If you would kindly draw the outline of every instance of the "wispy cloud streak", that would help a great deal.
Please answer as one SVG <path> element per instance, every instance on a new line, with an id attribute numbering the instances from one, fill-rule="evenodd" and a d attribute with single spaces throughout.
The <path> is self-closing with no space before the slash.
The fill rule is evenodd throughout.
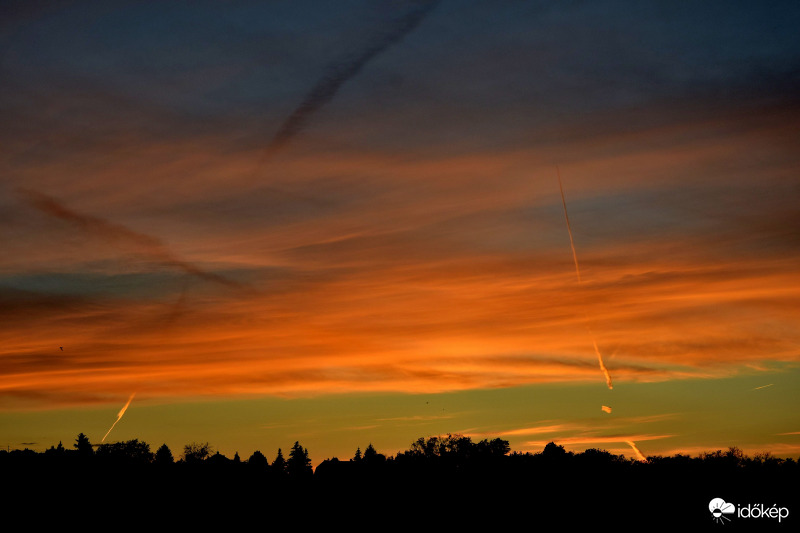
<path id="1" fill-rule="evenodd" d="M 648 441 L 665 439 L 674 437 L 674 435 L 668 434 L 653 435 L 649 434 L 620 434 L 622 435 L 600 436 L 587 435 L 583 436 L 557 438 L 548 440 L 530 441 L 525 444 L 535 446 L 545 446 L 548 442 L 553 441 L 566 446 L 581 445 L 589 444 L 592 445 L 616 443 L 625 443 L 630 446 L 634 439 L 637 441 Z"/>

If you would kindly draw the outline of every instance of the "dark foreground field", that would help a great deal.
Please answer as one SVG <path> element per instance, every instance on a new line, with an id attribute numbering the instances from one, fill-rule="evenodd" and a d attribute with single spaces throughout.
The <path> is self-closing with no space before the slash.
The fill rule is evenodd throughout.
<path id="1" fill-rule="evenodd" d="M 798 462 L 765 455 L 749 458 L 734 448 L 698 456 L 649 457 L 647 462 L 634 461 L 596 449 L 573 455 L 552 442 L 539 454 L 509 454 L 507 442 L 498 439 L 473 443 L 468 437 L 450 436 L 417 440 L 409 450 L 388 458 L 370 448 L 349 460 L 326 459 L 312 473 L 308 452 L 296 443 L 284 461 L 282 455 L 270 463 L 259 451 L 246 460 L 208 453 L 200 447 L 200 456 L 193 456 L 190 445 L 178 462 L 161 452 L 151 454 L 147 445 L 138 441 L 76 449 L 52 448 L 46 452 L 18 451 L 0 453 L 5 519 L 18 516 L 31 525 L 89 529 L 123 528 L 224 530 L 333 527 L 360 530 L 417 530 L 488 527 L 530 531 L 561 526 L 566 529 L 659 530 L 685 528 L 689 531 L 720 529 L 727 531 L 797 530 L 800 495 Z M 717 497 L 736 507 L 734 513 L 711 512 L 708 504 Z"/>

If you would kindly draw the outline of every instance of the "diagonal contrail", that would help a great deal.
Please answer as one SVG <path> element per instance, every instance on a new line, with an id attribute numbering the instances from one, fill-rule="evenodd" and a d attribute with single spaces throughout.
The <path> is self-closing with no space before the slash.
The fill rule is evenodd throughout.
<path id="1" fill-rule="evenodd" d="M 596 341 L 592 333 L 591 329 L 587 324 L 587 328 L 592 336 L 592 340 L 595 352 L 598 358 L 599 366 L 604 375 L 608 389 L 613 389 L 613 386 L 610 374 L 607 368 L 604 363 L 602 356 Z"/>
<path id="2" fill-rule="evenodd" d="M 557 170 L 558 180 L 562 202 L 567 227 L 570 241 L 571 249 L 575 266 L 577 278 L 579 283 L 582 282 L 573 236 L 570 221 L 568 215 L 564 192 L 559 167 L 557 166 Z"/>
<path id="3" fill-rule="evenodd" d="M 565 198 L 560 172 L 560 169 L 557 165 L 557 170 L 558 180 L 565 217 L 567 227 L 569 235 L 571 248 L 578 282 L 580 285 L 582 282 L 579 265 L 572 232 L 567 210 Z M 613 390 L 613 386 L 610 374 L 604 363 L 602 356 L 593 333 L 590 328 L 587 319 L 587 328 L 592 338 L 593 347 L 598 358 L 599 367 L 603 373 L 608 388 Z"/>
<path id="4" fill-rule="evenodd" d="M 343 84 L 354 78 L 366 64 L 400 41 L 420 24 L 434 7 L 438 4 L 439 0 L 425 1 L 418 5 L 366 46 L 359 54 L 333 66 L 325 75 L 321 77 L 305 96 L 300 104 L 282 124 L 265 150 L 263 160 L 282 148 L 305 128 L 310 118 L 333 99 Z"/>
<path id="5" fill-rule="evenodd" d="M 231 287 L 241 287 L 239 284 L 217 274 L 203 270 L 196 266 L 178 258 L 159 240 L 148 235 L 136 232 L 124 226 L 116 224 L 101 218 L 76 212 L 68 208 L 52 197 L 36 191 L 25 189 L 18 189 L 31 206 L 48 215 L 70 223 L 82 230 L 110 241 L 124 241 L 135 245 L 152 257 L 165 264 L 174 267 L 198 278 Z"/>
<path id="6" fill-rule="evenodd" d="M 647 462 L 647 459 L 641 452 L 633 441 L 625 441 L 633 450 L 638 460 L 642 462 Z"/>
<path id="7" fill-rule="evenodd" d="M 105 439 L 122 417 L 123 416 L 135 395 L 135 393 L 132 393 L 127 402 L 120 411 L 116 420 L 101 440 L 103 443 Z"/>

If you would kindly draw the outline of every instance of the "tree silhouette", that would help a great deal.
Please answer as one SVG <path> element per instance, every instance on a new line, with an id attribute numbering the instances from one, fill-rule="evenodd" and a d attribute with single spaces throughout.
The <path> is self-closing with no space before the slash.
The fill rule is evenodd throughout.
<path id="1" fill-rule="evenodd" d="M 174 458 L 172 452 L 166 444 L 162 444 L 155 453 L 154 460 L 155 463 L 161 465 L 171 464 L 174 463 Z"/>
<path id="2" fill-rule="evenodd" d="M 420 438 L 413 443 L 408 451 L 400 455 L 404 457 L 431 460 L 439 460 L 451 463 L 459 463 L 476 458 L 503 457 L 509 453 L 510 449 L 509 442 L 499 438 L 491 440 L 485 439 L 477 443 L 473 443 L 470 437 L 457 434 L 448 434 L 444 436 L 436 436 L 427 438 Z"/>
<path id="3" fill-rule="evenodd" d="M 253 453 L 247 461 L 247 465 L 254 469 L 265 471 L 268 467 L 269 463 L 266 457 L 260 451 L 256 450 Z"/>
<path id="4" fill-rule="evenodd" d="M 555 459 L 566 457 L 567 453 L 564 447 L 560 445 L 558 445 L 551 441 L 545 447 L 542 453 L 542 455 L 548 458 Z"/>
<path id="5" fill-rule="evenodd" d="M 358 447 L 352 460 L 352 461 L 357 462 L 361 461 L 362 457 L 362 453 L 360 449 L 360 447 Z"/>
<path id="6" fill-rule="evenodd" d="M 212 454 L 212 448 L 208 442 L 204 443 L 193 443 L 184 446 L 183 458 L 186 463 L 198 463 L 207 459 Z"/>
<path id="7" fill-rule="evenodd" d="M 287 470 L 287 463 L 282 453 L 282 451 L 279 447 L 276 458 L 273 462 L 271 466 L 273 471 L 278 475 L 285 474 Z"/>
<path id="8" fill-rule="evenodd" d="M 79 455 L 83 457 L 92 456 L 94 453 L 92 446 L 87 436 L 81 432 L 77 435 L 76 442 L 73 446 L 77 451 Z"/>
<path id="9" fill-rule="evenodd" d="M 69 490 L 62 490 L 48 500 L 35 499 L 63 512 L 79 508 L 87 492 L 101 487 L 96 497 L 115 517 L 120 500 L 133 505 L 133 495 L 144 495 L 135 508 L 166 509 L 167 505 L 186 508 L 196 505 L 202 489 L 203 519 L 217 509 L 233 510 L 242 502 L 274 501 L 285 516 L 300 508 L 343 509 L 352 504 L 352 494 L 359 494 L 357 516 L 370 521 L 381 519 L 397 504 L 401 515 L 416 518 L 447 509 L 468 509 L 470 518 L 501 509 L 505 516 L 529 511 L 531 502 L 554 517 L 568 517 L 570 524 L 595 525 L 597 518 L 617 509 L 639 525 L 653 519 L 652 501 L 665 501 L 676 496 L 701 503 L 696 512 L 707 521 L 708 480 L 726 488 L 726 497 L 734 501 L 747 501 L 749 487 L 759 487 L 764 501 L 777 502 L 778 509 L 796 491 L 800 467 L 795 459 L 782 459 L 763 452 L 750 459 L 736 447 L 693 456 L 651 457 L 647 464 L 599 449 L 571 452 L 551 441 L 538 453 L 509 453 L 509 444 L 501 439 L 474 441 L 458 434 L 417 439 L 408 450 L 387 459 L 370 443 L 357 461 L 327 459 L 312 473 L 308 451 L 296 441 L 285 461 L 280 448 L 271 468 L 263 454 L 257 451 L 239 466 L 219 453 L 212 455 L 208 443 L 186 445 L 184 460 L 201 466 L 181 464 L 165 467 L 175 460 L 165 443 L 151 456 L 147 443 L 135 440 L 100 445 L 88 461 L 78 461 L 79 449 L 85 449 L 89 439 L 80 434 L 72 447 L 52 446 L 40 454 L 31 450 L 0 451 L 0 471 L 8 485 L 27 498 L 42 486 L 54 486 L 70 479 Z M 660 521 L 680 517 L 685 526 L 683 504 Z M 422 487 L 429 491 L 426 498 L 407 499 Z M 625 493 L 625 507 L 611 496 Z M 591 495 L 582 501 L 578 513 L 575 506 L 581 495 Z M 248 508 L 260 513 L 260 505 L 244 506 Z M 580 492 L 570 493 L 579 485 Z"/>
<path id="10" fill-rule="evenodd" d="M 377 454 L 376 450 L 375 449 L 372 444 L 373 443 L 369 443 L 368 447 L 364 450 L 363 458 L 366 460 L 374 459 Z"/>
<path id="11" fill-rule="evenodd" d="M 482 440 L 476 444 L 476 447 L 479 455 L 483 457 L 502 457 L 506 455 L 510 452 L 510 445 L 508 441 L 498 438 L 496 438 L 490 441 L 486 439 Z"/>
<path id="12" fill-rule="evenodd" d="M 386 458 L 385 455 L 378 453 L 371 443 L 370 443 L 363 453 L 363 459 L 364 463 L 374 466 L 374 465 L 385 462 Z"/>
<path id="13" fill-rule="evenodd" d="M 302 479 L 310 477 L 313 473 L 310 460 L 307 449 L 304 449 L 296 440 L 289 454 L 289 458 L 287 461 L 287 471 L 289 475 L 296 479 Z"/>
<path id="14" fill-rule="evenodd" d="M 62 457 L 66 455 L 66 450 L 63 446 L 62 442 L 60 440 L 57 447 L 52 446 L 48 449 L 47 449 L 45 453 L 52 456 L 58 456 Z"/>
<path id="15" fill-rule="evenodd" d="M 435 457 L 439 455 L 439 437 L 437 436 L 427 438 L 421 437 L 412 443 L 410 449 L 406 451 L 404 455 L 412 457 L 429 458 Z"/>
<path id="16" fill-rule="evenodd" d="M 116 462 L 133 463 L 148 463 L 152 461 L 153 455 L 150 451 L 149 443 L 135 439 L 127 441 L 101 444 L 97 449 L 96 456 L 99 458 Z"/>

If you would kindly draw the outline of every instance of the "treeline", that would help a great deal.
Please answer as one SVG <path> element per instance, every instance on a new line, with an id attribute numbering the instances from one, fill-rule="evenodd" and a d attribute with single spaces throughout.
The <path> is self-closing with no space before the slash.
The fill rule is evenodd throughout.
<path id="1" fill-rule="evenodd" d="M 487 518 L 500 511 L 503 517 L 527 511 L 567 516 L 573 524 L 593 525 L 594 515 L 623 512 L 627 519 L 651 520 L 654 512 L 663 514 L 663 505 L 670 505 L 671 512 L 704 523 L 708 520 L 708 501 L 718 496 L 730 501 L 775 503 L 798 497 L 799 462 L 763 453 L 749 457 L 735 447 L 694 456 L 650 456 L 645 463 L 594 448 L 575 454 L 552 442 L 539 453 L 511 452 L 508 441 L 497 438 L 474 442 L 469 436 L 453 435 L 419 438 L 406 450 L 388 457 L 370 445 L 346 459 L 326 458 L 313 471 L 308 450 L 296 441 L 286 454 L 280 449 L 270 458 L 258 450 L 246 458 L 224 456 L 207 443 L 188 443 L 178 455 L 163 444 L 153 452 L 149 444 L 137 439 L 94 446 L 83 433 L 69 446 L 57 445 L 43 452 L 20 450 L 0 452 L 0 470 L 5 481 L 19 493 L 41 498 L 62 511 L 86 504 L 83 496 L 91 493 L 95 511 L 115 509 L 117 501 L 136 507 L 146 514 L 192 508 L 217 517 L 226 510 L 268 507 L 304 512 L 348 508 L 363 520 L 404 509 L 399 519 L 457 509 Z"/>
<path id="2" fill-rule="evenodd" d="M 308 450 L 295 441 L 286 458 L 280 448 L 271 464 L 260 451 L 255 451 L 247 460 L 242 461 L 237 452 L 232 459 L 214 451 L 209 443 L 192 443 L 184 446 L 182 454 L 176 458 L 170 448 L 164 443 L 153 453 L 149 444 L 138 439 L 93 445 L 85 434 L 80 433 L 70 448 L 65 447 L 62 442 L 40 453 L 28 449 L 9 451 L 0 451 L 0 465 L 6 468 L 47 467 L 73 467 L 87 469 L 98 467 L 110 472 L 115 468 L 135 468 L 141 471 L 166 472 L 183 468 L 187 470 L 237 468 L 244 468 L 263 473 L 270 472 L 298 479 L 309 478 L 313 473 Z"/>
<path id="3" fill-rule="evenodd" d="M 679 454 L 672 456 L 649 456 L 645 462 L 597 449 L 590 449 L 576 454 L 553 442 L 548 443 L 541 452 L 533 453 L 512 452 L 508 441 L 498 438 L 475 442 L 468 436 L 450 434 L 416 439 L 407 450 L 389 457 L 378 452 L 370 442 L 363 452 L 359 446 L 351 458 L 342 460 L 335 457 L 322 462 L 316 470 L 316 476 L 328 476 L 337 468 L 354 472 L 396 465 L 405 468 L 419 467 L 458 471 L 475 467 L 499 468 L 506 465 L 525 468 L 572 467 L 594 467 L 602 465 L 625 469 L 656 470 L 666 465 L 670 468 L 705 468 L 749 470 L 775 470 L 798 471 L 798 462 L 791 458 L 780 458 L 766 452 L 749 457 L 736 447 L 702 453 L 695 457 Z M 308 450 L 296 441 L 285 456 L 280 447 L 271 462 L 259 449 L 243 460 L 236 451 L 232 459 L 215 450 L 208 442 L 186 444 L 178 456 L 164 443 L 153 452 L 149 443 L 136 439 L 93 445 L 85 434 L 79 433 L 69 448 L 60 443 L 40 453 L 29 449 L 0 450 L 0 466 L 9 469 L 15 466 L 64 465 L 117 467 L 149 465 L 156 468 L 180 465 L 196 468 L 224 467 L 250 469 L 264 473 L 269 472 L 307 481 L 315 476 Z M 351 466 L 337 466 L 346 463 Z"/>

